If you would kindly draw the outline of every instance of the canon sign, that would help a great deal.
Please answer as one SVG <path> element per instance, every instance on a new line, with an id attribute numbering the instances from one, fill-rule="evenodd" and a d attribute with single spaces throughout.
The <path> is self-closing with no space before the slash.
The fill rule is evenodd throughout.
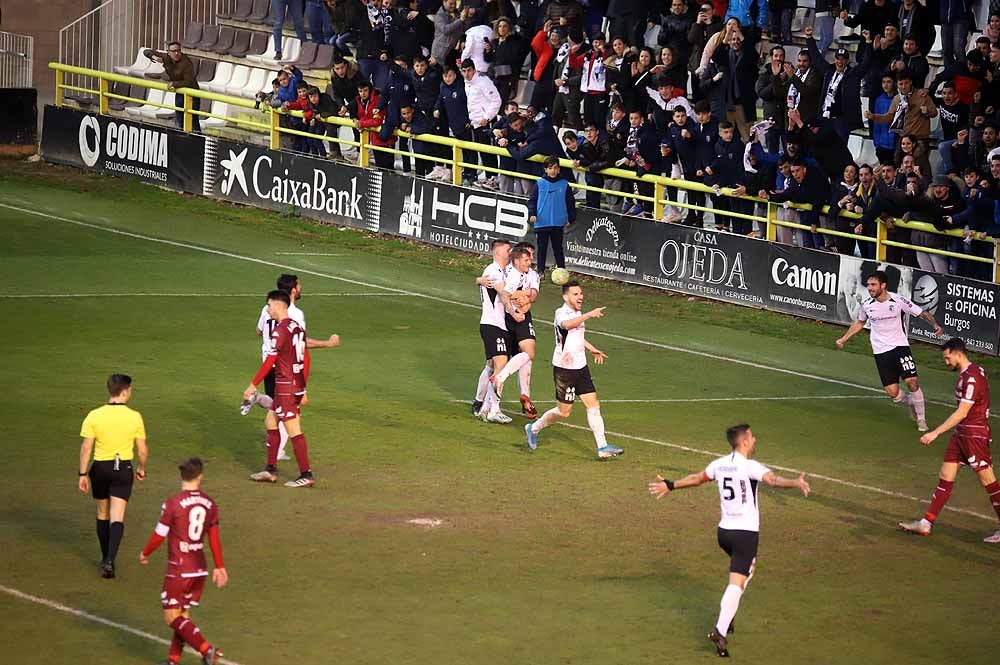
<path id="1" fill-rule="evenodd" d="M 784 257 L 778 257 L 773 260 L 771 267 L 771 274 L 772 280 L 775 284 L 782 285 L 816 293 L 821 293 L 831 296 L 836 296 L 837 292 L 838 276 L 836 272 L 826 272 L 813 267 L 792 265 Z"/>
<path id="2" fill-rule="evenodd" d="M 110 121 L 106 124 L 103 146 L 106 157 L 141 163 L 155 168 L 168 168 L 168 138 L 166 133 L 152 129 L 131 125 L 120 124 Z M 81 158 L 86 165 L 92 167 L 96 165 L 101 155 L 102 138 L 100 125 L 96 117 L 87 115 L 81 119 L 79 127 L 79 144 Z"/>

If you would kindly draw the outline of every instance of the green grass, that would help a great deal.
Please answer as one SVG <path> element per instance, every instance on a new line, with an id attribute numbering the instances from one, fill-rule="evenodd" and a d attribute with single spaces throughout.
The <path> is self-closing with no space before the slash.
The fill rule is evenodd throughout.
<path id="1" fill-rule="evenodd" d="M 865 338 L 843 353 L 832 348 L 839 327 L 596 280 L 586 280 L 588 304 L 608 306 L 607 317 L 588 325 L 590 341 L 610 354 L 610 363 L 592 370 L 602 399 L 857 395 L 858 399 L 604 404 L 605 421 L 626 456 L 599 464 L 588 431 L 558 426 L 544 432 L 538 452 L 526 453 L 519 427 L 481 424 L 456 400 L 469 398 L 482 362 L 476 308 L 476 289 L 481 259 L 52 167 L 8 164 L 0 178 L 0 203 L 100 226 L 295 267 L 302 276 L 310 335 L 342 334 L 343 348 L 315 353 L 305 425 L 319 484 L 306 492 L 250 484 L 245 477 L 262 463 L 260 412 L 240 419 L 237 398 L 260 361 L 254 326 L 262 297 L 45 297 L 37 294 L 152 293 L 264 294 L 280 268 L 0 208 L 0 280 L 8 297 L 4 376 L 14 392 L 0 405 L 11 481 L 0 490 L 0 584 L 168 638 L 157 600 L 165 562 L 161 551 L 148 568 L 135 561 L 165 497 L 177 490 L 174 462 L 194 453 L 208 460 L 206 490 L 220 502 L 230 587 L 209 591 L 195 616 L 206 635 L 242 665 L 273 663 L 616 663 L 703 662 L 716 658 L 703 634 L 715 619 L 728 565 L 715 543 L 718 499 L 713 487 L 677 493 L 658 503 L 647 496 L 644 484 L 659 471 L 675 477 L 701 468 L 711 458 L 639 439 L 723 452 L 723 428 L 743 419 L 754 424 L 762 461 L 919 497 L 931 494 L 944 442 L 924 450 L 905 412 L 864 390 L 598 334 L 605 332 L 873 387 L 878 383 Z M 924 503 L 815 479 L 811 497 L 762 489 L 762 540 L 758 573 L 744 599 L 731 651 L 744 662 L 815 663 L 985 663 L 994 650 L 987 637 L 995 628 L 992 586 L 1000 551 L 979 541 L 994 526 L 987 520 L 946 510 L 932 539 L 906 538 L 893 525 L 922 514 Z M 134 404 L 145 416 L 152 454 L 148 478 L 132 496 L 117 581 L 97 577 L 91 501 L 76 490 L 77 433 L 85 412 L 103 400 L 103 378 L 117 369 L 135 376 Z M 163 645 L 0 593 L 4 640 L 11 662 L 147 664 L 165 656 Z M 949 402 L 955 376 L 944 371 L 934 347 L 914 347 L 927 397 Z M 540 324 L 533 387 L 536 399 L 551 399 L 550 327 Z M 992 512 L 974 477 L 964 473 L 951 505 L 984 514 Z M 377 293 L 384 286 L 440 297 L 315 295 Z M 535 319 L 549 319 L 558 297 L 545 287 Z M 406 523 L 413 517 L 439 517 L 444 525 L 429 531 Z M 929 419 L 942 421 L 949 407 L 931 405 Z M 337 256 L 289 256 L 284 252 L 329 252 Z M 581 412 L 570 423 L 586 426 Z"/>

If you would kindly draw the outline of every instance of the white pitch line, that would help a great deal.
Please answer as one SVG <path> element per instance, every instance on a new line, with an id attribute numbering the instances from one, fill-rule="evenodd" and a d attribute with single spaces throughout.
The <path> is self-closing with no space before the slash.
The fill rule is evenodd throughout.
<path id="1" fill-rule="evenodd" d="M 8 595 L 96 623 L 138 636 L 148 640 L 169 646 L 171 642 L 163 637 L 149 633 L 140 629 L 96 615 L 86 611 L 70 607 L 61 603 L 44 598 L 32 595 L 4 585 L 0 585 L 0 590 Z M 224 665 L 241 665 L 235 661 L 222 658 L 218 661 Z M 191 648 L 187 647 L 188 651 L 195 653 Z"/>
<path id="2" fill-rule="evenodd" d="M 135 292 L 133 293 L 87 293 L 65 294 L 0 294 L 0 299 L 61 299 L 84 298 L 123 297 L 210 297 L 214 298 L 233 297 L 247 297 L 264 298 L 265 293 L 171 293 Z M 377 292 L 310 293 L 305 296 L 312 297 L 402 297 L 407 294 Z"/>
<path id="3" fill-rule="evenodd" d="M 616 403 L 628 404 L 633 403 L 641 404 L 646 403 L 683 403 L 716 402 L 755 401 L 782 401 L 805 400 L 832 400 L 855 399 L 883 399 L 878 395 L 825 395 L 821 396 L 783 396 L 761 397 L 756 396 L 736 397 L 704 398 L 675 398 L 653 399 L 601 399 L 601 404 Z M 532 400 L 537 404 L 544 404 L 555 403 L 555 400 Z M 452 399 L 451 403 L 468 403 L 470 400 Z M 503 403 L 519 404 L 519 400 L 508 400 Z"/>
<path id="4" fill-rule="evenodd" d="M 770 464 L 765 464 L 769 468 L 795 474 L 804 473 L 809 477 L 855 489 L 859 489 L 891 497 L 923 503 L 927 503 L 927 497 L 921 498 L 895 491 L 845 480 L 794 468 Z M 649 438 L 626 434 L 607 430 L 606 434 L 618 437 L 716 458 L 723 456 L 725 452 L 715 452 Z M 947 510 L 957 513 L 982 519 L 996 523 L 996 515 L 988 515 L 966 509 L 946 506 Z M 579 430 L 590 431 L 589 427 L 560 421 L 556 424 Z"/>
<path id="5" fill-rule="evenodd" d="M 317 256 L 336 257 L 345 256 L 342 254 L 334 253 L 312 252 L 275 252 L 275 255 L 296 256 Z"/>

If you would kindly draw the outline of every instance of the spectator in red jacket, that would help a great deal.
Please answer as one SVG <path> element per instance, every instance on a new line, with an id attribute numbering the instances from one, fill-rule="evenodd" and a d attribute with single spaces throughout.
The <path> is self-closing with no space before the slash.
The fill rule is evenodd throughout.
<path id="1" fill-rule="evenodd" d="M 350 103 L 349 114 L 355 121 L 356 128 L 363 130 L 376 130 L 381 126 L 383 119 L 378 109 L 379 96 L 378 92 L 373 90 L 370 83 L 365 80 L 358 85 L 358 96 Z M 393 170 L 395 158 L 394 154 L 380 150 L 372 150 L 374 157 L 375 165 L 380 168 Z M 370 146 L 383 147 L 393 147 L 395 143 L 395 136 L 384 140 L 380 138 L 378 131 L 368 131 L 368 139 Z"/>

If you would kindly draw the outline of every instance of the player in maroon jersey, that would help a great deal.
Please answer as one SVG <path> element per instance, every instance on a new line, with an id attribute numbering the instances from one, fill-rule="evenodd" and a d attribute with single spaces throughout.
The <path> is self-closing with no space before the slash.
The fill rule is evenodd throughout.
<path id="1" fill-rule="evenodd" d="M 228 582 L 228 576 L 223 562 L 219 528 L 218 507 L 214 500 L 200 490 L 203 474 L 203 464 L 199 458 L 191 458 L 179 466 L 182 483 L 182 491 L 171 497 L 163 504 L 159 522 L 139 558 L 142 565 L 149 564 L 149 557 L 166 539 L 168 544 L 168 564 L 161 597 L 165 621 L 174 631 L 167 663 L 176 664 L 180 660 L 185 642 L 198 652 L 206 665 L 215 665 L 222 658 L 222 652 L 203 637 L 199 629 L 190 619 L 190 608 L 199 604 L 208 572 L 204 549 L 206 537 L 215 563 L 211 579 L 220 589 Z"/>
<path id="2" fill-rule="evenodd" d="M 982 367 L 974 363 L 968 358 L 966 346 L 962 339 L 956 337 L 948 340 L 943 347 L 944 362 L 951 370 L 960 372 L 956 390 L 957 409 L 941 425 L 921 437 L 920 442 L 927 447 L 942 433 L 955 428 L 945 452 L 937 486 L 925 516 L 920 520 L 899 523 L 899 527 L 908 532 L 924 536 L 930 536 L 933 524 L 950 497 L 960 465 L 966 465 L 976 472 L 989 497 L 996 514 L 1000 520 L 1000 487 L 993 470 L 990 451 L 991 435 L 989 423 L 989 388 L 986 374 Z M 1000 543 L 1000 528 L 995 533 L 985 538 L 983 542 Z"/>
<path id="3" fill-rule="evenodd" d="M 300 474 L 298 478 L 284 484 L 288 487 L 309 487 L 315 484 L 308 457 L 308 447 L 301 427 L 300 408 L 307 402 L 306 389 L 309 367 L 309 356 L 306 351 L 307 341 L 305 328 L 289 316 L 288 311 L 291 301 L 288 292 L 275 290 L 268 293 L 267 302 L 270 316 L 278 322 L 271 335 L 271 348 L 266 358 L 244 393 L 243 398 L 248 401 L 256 391 L 256 387 L 274 367 L 275 371 L 275 395 L 272 407 L 278 420 L 283 423 L 292 443 Z M 278 479 L 277 461 L 278 445 L 268 445 L 267 461 L 265 470 L 250 475 L 252 481 L 275 483 Z"/>

